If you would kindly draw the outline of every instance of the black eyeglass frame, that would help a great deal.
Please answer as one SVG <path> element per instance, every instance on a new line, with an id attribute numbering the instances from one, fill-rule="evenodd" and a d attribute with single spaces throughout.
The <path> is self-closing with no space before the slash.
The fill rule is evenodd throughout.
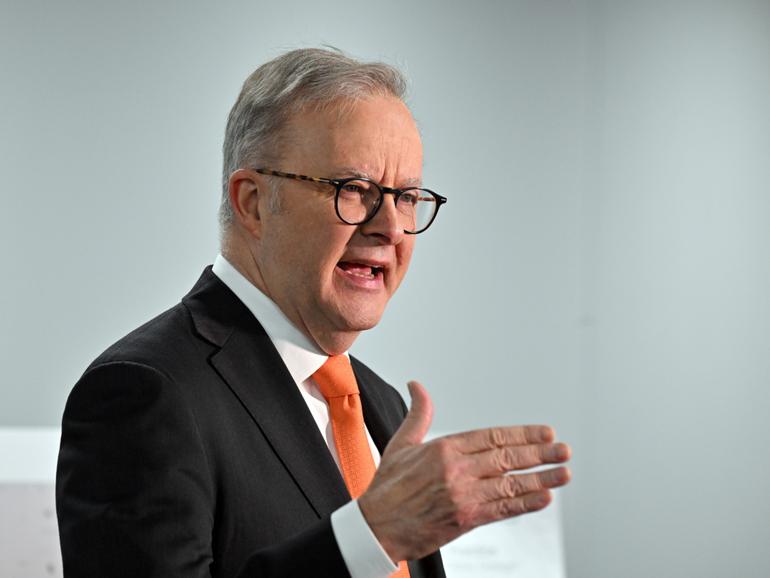
<path id="1" fill-rule="evenodd" d="M 441 206 L 447 202 L 446 198 L 429 189 L 417 187 L 410 187 L 402 189 L 386 187 L 366 177 L 352 177 L 341 179 L 323 178 L 284 172 L 265 168 L 255 168 L 254 171 L 260 174 L 332 185 L 335 189 L 335 211 L 339 219 L 344 223 L 350 225 L 362 225 L 374 218 L 381 206 L 386 193 L 394 195 L 394 201 L 397 205 L 400 196 L 409 191 L 417 191 L 424 192 L 432 196 L 436 203 L 436 208 L 430 220 L 426 226 L 416 231 L 403 230 L 407 234 L 418 234 L 427 230 L 435 219 Z M 338 204 L 341 188 L 348 183 L 354 181 L 365 181 L 376 187 L 380 192 L 379 199 L 370 215 L 360 222 L 350 222 L 341 216 Z"/>

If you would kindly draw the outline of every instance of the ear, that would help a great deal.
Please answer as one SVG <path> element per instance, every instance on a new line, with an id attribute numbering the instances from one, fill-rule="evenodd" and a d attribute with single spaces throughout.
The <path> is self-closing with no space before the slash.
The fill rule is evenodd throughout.
<path id="1" fill-rule="evenodd" d="M 228 183 L 228 193 L 235 220 L 244 229 L 257 239 L 261 238 L 261 222 L 259 209 L 260 193 L 265 192 L 264 186 L 266 185 L 258 173 L 247 169 L 238 169 L 230 175 Z"/>

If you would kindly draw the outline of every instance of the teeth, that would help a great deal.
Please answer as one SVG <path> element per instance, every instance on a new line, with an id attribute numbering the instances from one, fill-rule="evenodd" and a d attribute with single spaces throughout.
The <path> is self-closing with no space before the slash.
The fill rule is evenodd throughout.
<path id="1" fill-rule="evenodd" d="M 349 274 L 368 279 L 373 279 L 378 275 L 384 273 L 384 267 L 379 266 L 367 265 L 365 263 L 347 262 L 341 262 L 340 267 Z"/>
<path id="2" fill-rule="evenodd" d="M 374 277 L 374 274 L 371 273 L 359 272 L 350 271 L 349 273 L 353 275 L 361 277 L 370 279 Z"/>

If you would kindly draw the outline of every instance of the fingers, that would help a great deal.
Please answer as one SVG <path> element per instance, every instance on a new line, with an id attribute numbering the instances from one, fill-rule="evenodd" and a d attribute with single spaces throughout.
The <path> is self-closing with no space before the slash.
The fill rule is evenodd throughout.
<path id="1" fill-rule="evenodd" d="M 571 478 L 569 469 L 562 467 L 524 475 L 513 475 L 487 479 L 480 482 L 478 497 L 488 500 L 477 505 L 475 509 L 475 519 L 471 522 L 476 526 L 540 510 L 548 506 L 552 499 L 550 489 L 559 487 L 568 483 Z"/>
<path id="2" fill-rule="evenodd" d="M 426 389 L 418 381 L 409 381 L 408 386 L 411 399 L 411 407 L 403 422 L 390 441 L 387 449 L 392 452 L 403 447 L 421 444 L 432 422 L 433 408 L 431 399 Z"/>
<path id="3" fill-rule="evenodd" d="M 563 443 L 542 444 L 497 448 L 475 453 L 467 457 L 471 459 L 473 464 L 473 472 L 479 477 L 496 476 L 510 471 L 526 469 L 544 464 L 562 463 L 569 460 L 571 453 L 569 446 Z"/>
<path id="4" fill-rule="evenodd" d="M 479 525 L 493 522 L 541 510 L 550 504 L 552 500 L 552 494 L 548 489 L 526 494 L 510 499 L 503 499 L 481 505 L 476 512 L 477 519 L 475 521 Z"/>
<path id="5" fill-rule="evenodd" d="M 449 437 L 461 453 L 472 453 L 484 451 L 494 448 L 499 448 L 509 446 L 517 446 L 546 443 L 552 442 L 555 438 L 555 432 L 551 427 L 540 425 L 531 425 L 527 426 L 515 426 L 490 428 L 455 434 Z"/>
<path id="6" fill-rule="evenodd" d="M 571 480 L 571 472 L 566 466 L 524 474 L 510 475 L 484 479 L 479 481 L 476 487 L 478 497 L 481 502 L 492 502 L 504 499 L 513 499 L 531 493 L 563 486 Z"/>
<path id="7" fill-rule="evenodd" d="M 572 477 L 568 468 L 561 467 L 511 474 L 509 472 L 549 464 L 559 464 L 570 459 L 570 447 L 563 443 L 554 443 L 555 431 L 547 426 L 524 426 L 492 428 L 457 434 L 422 443 L 432 419 L 433 407 L 427 391 L 418 382 L 410 382 L 411 407 L 403 423 L 387 447 L 371 485 L 359 499 L 359 506 L 372 531 L 393 559 L 419 558 L 477 526 L 546 508 L 551 500 L 551 489 L 565 485 Z"/>

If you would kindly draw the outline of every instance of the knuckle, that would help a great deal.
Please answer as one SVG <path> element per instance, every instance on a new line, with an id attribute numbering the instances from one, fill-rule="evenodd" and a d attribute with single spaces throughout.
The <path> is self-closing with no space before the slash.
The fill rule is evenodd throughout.
<path id="1" fill-rule="evenodd" d="M 525 492 L 525 488 L 522 480 L 519 476 L 513 475 L 509 475 L 504 478 L 506 489 L 505 487 L 506 494 L 510 497 L 514 497 L 519 495 Z"/>
<path id="2" fill-rule="evenodd" d="M 497 514 L 500 519 L 507 518 L 521 514 L 525 511 L 522 507 L 522 501 L 519 499 L 514 499 L 510 500 L 502 500 L 498 502 L 497 510 Z"/>
<path id="3" fill-rule="evenodd" d="M 505 444 L 505 436 L 503 432 L 500 428 L 491 428 L 488 430 L 489 444 L 493 447 L 503 447 Z"/>
<path id="4" fill-rule="evenodd" d="M 451 461 L 451 457 L 454 453 L 454 451 L 451 442 L 447 439 L 441 438 L 432 442 L 432 447 L 433 451 L 436 455 L 436 458 L 442 462 L 447 462 Z"/>
<path id="5" fill-rule="evenodd" d="M 463 476 L 466 470 L 466 464 L 462 457 L 458 455 L 451 443 L 447 440 L 437 440 L 432 448 L 434 464 L 438 473 L 438 477 L 447 485 L 451 485 L 452 482 Z"/>
<path id="6" fill-rule="evenodd" d="M 441 464 L 440 476 L 442 481 L 447 487 L 451 488 L 458 479 L 462 477 L 463 473 L 463 464 L 456 460 L 454 461 L 446 461 Z"/>
<path id="7" fill-rule="evenodd" d="M 499 450 L 495 452 L 493 461 L 497 470 L 502 472 L 517 469 L 518 461 L 512 451 L 504 450 Z"/>
<path id="8" fill-rule="evenodd" d="M 522 449 L 521 465 L 526 467 L 530 467 L 541 464 L 543 461 L 542 456 L 538 448 L 534 446 L 528 446 Z"/>
<path id="9" fill-rule="evenodd" d="M 501 494 L 505 497 L 509 498 L 513 498 L 517 495 L 519 490 L 518 483 L 514 476 L 506 476 L 502 480 Z"/>
<path id="10" fill-rule="evenodd" d="M 539 472 L 536 474 L 530 475 L 526 483 L 522 493 L 533 492 L 541 489 L 547 486 L 546 482 L 548 477 L 548 472 Z"/>

